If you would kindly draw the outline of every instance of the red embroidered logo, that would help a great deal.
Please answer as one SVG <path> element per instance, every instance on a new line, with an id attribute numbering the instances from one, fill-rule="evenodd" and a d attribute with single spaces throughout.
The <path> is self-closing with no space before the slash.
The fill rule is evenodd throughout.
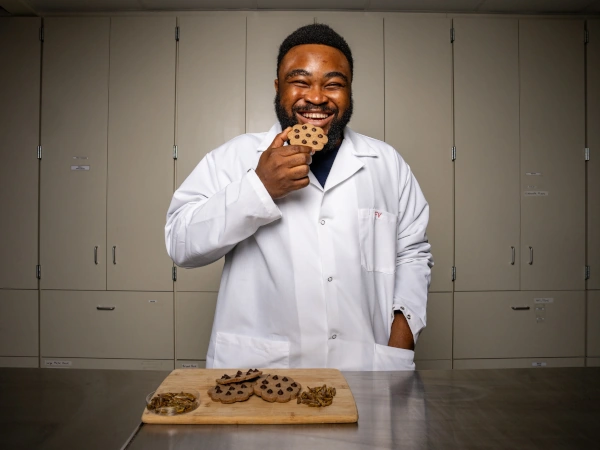
<path id="1" fill-rule="evenodd" d="M 374 212 L 376 219 L 377 217 L 377 219 L 381 217 L 382 213 L 377 211 Z"/>

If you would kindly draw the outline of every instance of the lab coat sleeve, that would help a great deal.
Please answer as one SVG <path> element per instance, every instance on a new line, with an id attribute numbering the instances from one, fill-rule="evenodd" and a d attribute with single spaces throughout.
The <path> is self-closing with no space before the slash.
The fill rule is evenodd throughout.
<path id="1" fill-rule="evenodd" d="M 429 217 L 429 207 L 415 177 L 409 167 L 402 161 L 403 171 L 406 175 L 399 196 L 399 211 L 397 237 L 397 251 L 393 310 L 402 312 L 406 318 L 416 344 L 419 333 L 426 326 L 426 316 L 427 296 L 431 278 L 431 269 L 433 261 L 426 233 Z"/>
<path id="2" fill-rule="evenodd" d="M 251 169 L 236 176 L 227 173 L 230 162 L 217 162 L 213 151 L 203 159 L 175 193 L 169 207 L 165 229 L 166 246 L 169 255 L 177 265 L 187 268 L 200 267 L 211 263 L 221 258 L 241 241 L 253 235 L 259 228 L 280 218 L 281 213 L 255 172 Z"/>

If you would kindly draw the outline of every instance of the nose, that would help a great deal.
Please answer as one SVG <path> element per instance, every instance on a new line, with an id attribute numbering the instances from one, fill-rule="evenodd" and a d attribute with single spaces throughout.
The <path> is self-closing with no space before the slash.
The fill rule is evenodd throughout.
<path id="1" fill-rule="evenodd" d="M 305 92 L 304 100 L 315 105 L 320 105 L 328 103 L 328 99 L 321 87 L 314 85 L 309 89 Z"/>

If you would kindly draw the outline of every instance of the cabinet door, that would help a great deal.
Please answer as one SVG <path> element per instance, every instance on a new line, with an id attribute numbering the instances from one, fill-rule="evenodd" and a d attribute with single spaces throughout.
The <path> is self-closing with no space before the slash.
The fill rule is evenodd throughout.
<path id="1" fill-rule="evenodd" d="M 4 18 L 0 19 L 0 119 L 0 150 L 2 154 L 2 164 L 0 164 L 0 210 L 3 216 L 2 231 L 0 238 L 0 288 L 33 289 L 37 288 L 37 280 L 35 276 L 35 268 L 38 258 L 38 161 L 35 153 L 39 142 L 39 112 L 41 43 L 39 39 L 39 28 L 42 21 L 38 18 Z"/>
<path id="2" fill-rule="evenodd" d="M 591 357 L 600 357 L 600 291 L 587 291 L 587 343 L 586 356 Z"/>
<path id="3" fill-rule="evenodd" d="M 457 276 L 455 287 L 457 291 L 496 290 L 519 290 L 520 261 L 518 255 L 520 240 L 519 147 L 518 21 L 513 19 L 460 18 L 454 20 L 456 39 L 454 43 L 454 91 L 456 160 L 455 171 L 456 230 L 455 235 Z"/>
<path id="4" fill-rule="evenodd" d="M 36 357 L 39 355 L 38 344 L 39 340 L 38 327 L 38 290 L 0 290 L 0 357 Z"/>
<path id="5" fill-rule="evenodd" d="M 41 356 L 46 357 L 104 358 L 174 359 L 173 294 L 162 292 L 123 292 L 67 291 L 52 290 L 54 291 L 41 291 L 40 316 Z"/>
<path id="6" fill-rule="evenodd" d="M 109 36 L 110 22 L 108 18 L 49 18 L 45 20 L 45 34 L 42 85 L 42 117 L 41 140 L 43 148 L 43 158 L 41 163 L 40 256 L 42 271 L 41 287 L 45 289 L 75 289 L 102 290 L 106 288 L 106 197 Z"/>
<path id="7" fill-rule="evenodd" d="M 176 337 L 177 349 L 176 354 L 178 360 L 205 360 L 211 334 L 217 299 L 217 293 L 207 292 L 188 292 L 188 293 L 176 292 Z"/>
<path id="8" fill-rule="evenodd" d="M 588 215 L 587 262 L 591 269 L 591 276 L 587 283 L 587 289 L 600 289 L 600 125 L 600 20 L 592 20 L 587 22 L 587 27 L 591 36 L 595 37 L 586 45 L 587 57 L 587 146 L 592 154 L 587 164 L 587 201 Z"/>
<path id="9" fill-rule="evenodd" d="M 314 23 L 314 14 L 302 12 L 257 12 L 248 14 L 247 21 L 247 56 L 246 79 L 246 132 L 250 133 L 268 131 L 273 124 L 277 121 L 274 109 L 274 100 L 275 96 L 274 81 L 277 77 L 276 69 L 279 46 L 286 37 L 301 26 Z"/>
<path id="10" fill-rule="evenodd" d="M 416 346 L 415 359 L 419 361 L 426 360 L 447 360 L 449 363 L 452 358 L 452 323 L 453 301 L 451 293 L 430 293 L 428 297 L 427 310 L 427 326 L 419 336 Z M 424 368 L 420 364 L 419 369 Z"/>
<path id="11" fill-rule="evenodd" d="M 381 140 L 385 139 L 384 128 L 384 57 L 383 20 L 382 16 L 367 13 L 319 12 L 316 21 L 330 26 L 346 40 L 352 52 L 354 63 L 352 86 L 352 91 L 354 106 L 353 115 L 349 126 L 357 132 Z"/>
<path id="12" fill-rule="evenodd" d="M 430 205 L 430 219 L 427 231 L 435 263 L 430 291 L 452 291 L 451 270 L 453 263 L 453 168 L 450 153 L 452 145 L 452 50 L 450 37 L 451 19 L 441 18 L 409 18 L 395 15 L 385 16 L 385 140 L 397 150 L 411 167 Z"/>
<path id="13" fill-rule="evenodd" d="M 147 16 L 143 17 L 119 17 L 111 19 L 110 60 L 110 102 L 108 151 L 107 276 L 108 290 L 132 290 L 171 291 L 173 287 L 171 275 L 172 263 L 166 251 L 164 239 L 164 230 L 166 214 L 173 192 L 174 176 L 173 148 L 174 142 L 175 72 L 176 54 L 175 17 Z"/>
<path id="14" fill-rule="evenodd" d="M 246 19 L 244 15 L 230 14 L 207 14 L 200 17 L 194 16 L 186 16 L 179 19 L 180 35 L 178 57 L 177 92 L 177 134 L 178 158 L 176 164 L 176 187 L 179 187 L 206 154 L 236 136 L 245 133 L 245 79 Z M 210 265 L 196 269 L 178 269 L 177 291 L 218 291 L 224 259 Z M 229 31 L 216 40 L 212 38 L 220 34 L 225 29 Z"/>
<path id="15" fill-rule="evenodd" d="M 583 20 L 536 20 L 532 19 L 519 21 L 520 106 L 521 156 L 521 289 L 530 290 L 542 289 L 573 290 L 584 289 L 585 243 L 585 164 L 583 154 L 585 143 L 585 121 Z"/>
<path id="16" fill-rule="evenodd" d="M 553 357 L 583 357 L 585 350 L 585 291 L 537 291 L 533 292 L 455 292 L 454 313 L 454 359 Z"/>

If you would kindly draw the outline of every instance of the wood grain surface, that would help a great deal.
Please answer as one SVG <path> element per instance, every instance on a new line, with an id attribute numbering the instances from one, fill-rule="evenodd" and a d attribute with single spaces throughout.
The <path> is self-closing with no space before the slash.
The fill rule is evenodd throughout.
<path id="1" fill-rule="evenodd" d="M 335 387 L 337 392 L 332 405 L 325 407 L 311 407 L 298 403 L 295 399 L 285 403 L 270 403 L 254 395 L 247 401 L 228 404 L 212 401 L 207 392 L 224 373 L 233 374 L 238 369 L 177 369 L 171 372 L 158 388 L 156 393 L 177 392 L 193 389 L 200 393 L 200 404 L 198 408 L 188 413 L 174 416 L 162 416 L 145 410 L 142 416 L 142 422 L 156 424 L 291 424 L 314 423 L 352 423 L 358 421 L 358 412 L 353 395 L 345 379 L 339 370 L 333 369 L 260 369 L 264 373 L 290 377 L 301 384 L 304 392 L 308 387 L 313 388 L 325 384 L 329 387 Z M 244 372 L 249 368 L 238 368 Z"/>

